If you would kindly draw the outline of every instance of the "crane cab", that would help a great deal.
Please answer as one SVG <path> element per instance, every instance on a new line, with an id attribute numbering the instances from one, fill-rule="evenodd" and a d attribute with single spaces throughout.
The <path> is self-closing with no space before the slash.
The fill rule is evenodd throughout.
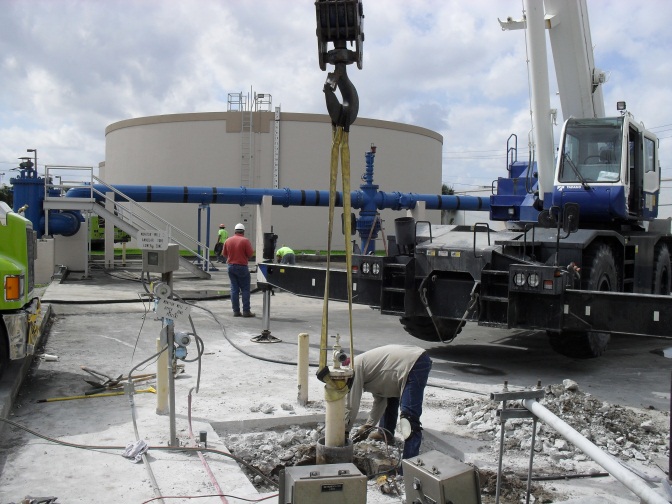
<path id="1" fill-rule="evenodd" d="M 628 112 L 619 117 L 607 118 L 569 119 L 564 124 L 556 165 L 552 204 L 561 207 L 568 202 L 580 204 L 581 222 L 586 223 L 635 223 L 656 219 L 658 211 L 658 197 L 660 189 L 660 170 L 658 158 L 658 138 L 634 120 Z"/>

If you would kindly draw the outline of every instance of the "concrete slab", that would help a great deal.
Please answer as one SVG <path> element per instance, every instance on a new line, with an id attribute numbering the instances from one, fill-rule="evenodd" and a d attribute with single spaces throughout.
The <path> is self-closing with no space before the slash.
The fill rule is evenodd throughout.
<path id="1" fill-rule="evenodd" d="M 185 299 L 200 299 L 191 310 L 192 323 L 177 321 L 175 329 L 197 333 L 205 343 L 201 363 L 195 362 L 196 347 L 192 342 L 184 371 L 176 377 L 176 432 L 180 447 L 192 448 L 200 430 L 207 431 L 208 448 L 216 451 L 204 454 L 209 470 L 194 453 L 166 449 L 170 438 L 170 417 L 156 414 L 156 395 L 147 393 L 126 396 L 100 397 L 66 400 L 71 396 L 81 396 L 91 387 L 84 381 L 92 377 L 81 369 L 82 365 L 115 378 L 137 368 L 136 373 L 155 373 L 156 343 L 162 324 L 148 303 L 137 264 L 122 270 L 106 271 L 93 265 L 90 279 L 72 278 L 62 283 L 51 283 L 44 296 L 53 311 L 52 326 L 45 343 L 45 352 L 59 356 L 57 362 L 35 361 L 18 394 L 2 395 L 4 416 L 16 424 L 6 426 L 1 437 L 0 472 L 0 502 L 18 501 L 25 496 L 57 496 L 62 503 L 89 503 L 150 502 L 159 495 L 183 497 L 164 502 L 180 502 L 195 497 L 206 504 L 223 501 L 215 496 L 217 483 L 231 504 L 264 498 L 245 477 L 237 464 L 226 456 L 226 448 L 218 434 L 223 429 L 264 429 L 306 421 L 322 421 L 324 413 L 323 386 L 310 372 L 308 405 L 298 406 L 295 362 L 298 333 L 310 333 L 310 361 L 318 362 L 322 302 L 279 293 L 271 297 L 271 332 L 282 341 L 274 344 L 261 344 L 250 341 L 262 331 L 262 295 L 253 294 L 252 306 L 257 318 L 233 318 L 228 298 L 228 278 L 223 268 L 209 280 L 198 280 L 176 273 L 174 291 Z M 483 442 L 454 436 L 445 405 L 463 397 L 486 396 L 501 383 L 501 375 L 469 382 L 451 366 L 437 363 L 422 419 L 427 431 L 423 450 L 438 449 L 469 462 L 495 465 Z M 383 316 L 367 307 L 353 307 L 356 330 L 355 348 L 359 352 L 386 342 L 409 341 L 394 317 Z M 610 477 L 608 483 L 590 482 L 585 492 L 578 481 L 564 495 L 582 498 L 608 496 L 611 503 L 639 502 Z M 124 449 L 139 438 L 150 444 L 148 468 L 120 456 Z M 330 304 L 330 334 L 348 332 L 348 312 L 346 304 Z M 383 495 L 371 482 L 368 495 L 369 504 L 400 502 L 398 497 Z M 431 343 L 418 342 L 440 361 L 440 351 Z M 273 406 L 269 414 L 251 411 L 264 402 Z M 365 394 L 363 411 L 371 405 L 371 399 Z M 283 404 L 292 404 L 291 410 L 281 408 Z"/>

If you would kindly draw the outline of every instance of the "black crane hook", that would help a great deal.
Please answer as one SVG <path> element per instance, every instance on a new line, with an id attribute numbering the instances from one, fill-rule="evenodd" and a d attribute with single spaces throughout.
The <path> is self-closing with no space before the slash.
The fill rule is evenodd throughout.
<path id="1" fill-rule="evenodd" d="M 356 120 L 359 108 L 359 100 L 357 90 L 347 75 L 347 68 L 345 63 L 336 63 L 334 72 L 329 73 L 323 88 L 328 112 L 334 127 L 342 127 L 344 131 L 348 132 L 351 124 Z M 343 99 L 343 103 L 340 103 L 335 91 L 337 87 Z"/>

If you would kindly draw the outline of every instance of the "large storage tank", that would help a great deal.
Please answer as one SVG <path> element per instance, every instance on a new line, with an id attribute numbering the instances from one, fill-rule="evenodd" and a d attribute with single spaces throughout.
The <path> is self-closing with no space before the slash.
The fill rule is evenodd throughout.
<path id="1" fill-rule="evenodd" d="M 106 128 L 106 158 L 100 169 L 100 177 L 108 184 L 277 188 L 328 190 L 332 126 L 328 115 L 286 113 L 277 108 L 273 111 L 230 110 L 225 112 L 175 114 L 135 118 L 113 123 Z M 377 147 L 374 181 L 384 191 L 441 194 L 442 136 L 428 129 L 392 122 L 360 118 L 351 126 L 350 139 L 351 161 L 351 188 L 356 191 L 362 182 L 360 178 L 365 171 L 365 154 L 373 144 Z M 278 243 L 298 249 L 325 250 L 326 246 L 328 208 L 274 206 L 273 211 L 273 231 L 279 235 Z M 217 225 L 224 222 L 231 233 L 236 222 L 244 222 L 248 229 L 247 235 L 255 244 L 256 206 L 211 205 L 210 238 L 216 237 Z M 151 210 L 192 236 L 198 236 L 198 204 L 147 203 Z M 394 235 L 394 219 L 404 214 L 385 209 L 381 214 L 386 234 Z M 338 232 L 333 248 L 342 250 L 345 246 L 340 230 L 341 209 L 337 209 Z M 428 212 L 430 221 L 440 223 L 439 212 Z"/>

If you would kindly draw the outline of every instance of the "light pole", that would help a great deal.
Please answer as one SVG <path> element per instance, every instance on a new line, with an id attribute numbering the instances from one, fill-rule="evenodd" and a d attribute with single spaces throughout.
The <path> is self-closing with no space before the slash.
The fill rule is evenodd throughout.
<path id="1" fill-rule="evenodd" d="M 33 152 L 34 154 L 34 167 L 37 174 L 37 149 L 27 149 L 27 152 Z"/>

